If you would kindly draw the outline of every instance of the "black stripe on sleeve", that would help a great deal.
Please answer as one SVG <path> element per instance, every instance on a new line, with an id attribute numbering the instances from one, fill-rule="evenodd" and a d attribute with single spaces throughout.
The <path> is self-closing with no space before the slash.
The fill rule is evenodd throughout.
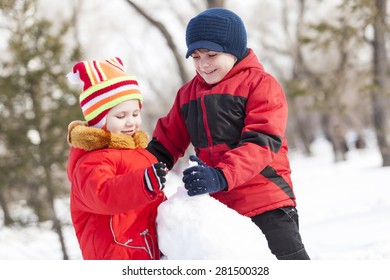
<path id="1" fill-rule="evenodd" d="M 271 151 L 277 153 L 281 147 L 282 145 L 282 138 L 279 136 L 274 135 L 255 132 L 246 132 L 242 135 L 242 139 L 240 142 L 240 146 L 244 143 L 248 142 L 256 144 L 260 146 L 264 146 L 269 147 Z"/>

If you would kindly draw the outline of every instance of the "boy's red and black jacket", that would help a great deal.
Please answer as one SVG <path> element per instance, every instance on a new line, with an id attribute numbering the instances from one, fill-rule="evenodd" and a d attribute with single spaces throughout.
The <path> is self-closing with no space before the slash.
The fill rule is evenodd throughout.
<path id="1" fill-rule="evenodd" d="M 198 74 L 189 82 L 180 88 L 170 112 L 158 121 L 152 139 L 147 148 L 151 152 L 156 155 L 159 161 L 164 161 L 170 169 L 178 158 L 183 156 L 190 143 L 193 145 L 199 158 L 212 167 L 220 168 L 228 181 L 228 191 L 222 191 L 211 195 L 243 215 L 252 216 L 281 207 L 296 205 L 294 192 L 292 186 L 290 165 L 287 155 L 288 149 L 285 134 L 288 112 L 287 101 L 283 90 L 275 78 L 266 72 L 251 49 L 248 55 L 241 61 L 216 85 L 209 85 Z"/>

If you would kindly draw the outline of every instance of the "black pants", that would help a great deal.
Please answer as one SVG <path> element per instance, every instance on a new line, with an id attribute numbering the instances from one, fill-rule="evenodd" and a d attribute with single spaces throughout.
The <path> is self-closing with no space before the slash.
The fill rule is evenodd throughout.
<path id="1" fill-rule="evenodd" d="M 299 217 L 295 207 L 284 207 L 270 211 L 251 217 L 252 221 L 259 227 L 266 237 L 268 242 L 268 246 L 273 254 L 275 255 L 278 260 L 311 260 L 304 247 L 299 231 Z"/>

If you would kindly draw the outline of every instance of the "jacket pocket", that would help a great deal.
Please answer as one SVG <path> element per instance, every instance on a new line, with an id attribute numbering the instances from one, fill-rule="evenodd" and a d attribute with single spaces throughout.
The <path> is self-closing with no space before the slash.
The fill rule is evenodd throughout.
<path id="1" fill-rule="evenodd" d="M 289 219 L 295 223 L 298 227 L 299 229 L 299 217 L 298 212 L 296 208 L 291 206 L 289 206 L 285 207 L 279 208 L 279 210 L 283 211 L 285 215 L 289 217 Z"/>

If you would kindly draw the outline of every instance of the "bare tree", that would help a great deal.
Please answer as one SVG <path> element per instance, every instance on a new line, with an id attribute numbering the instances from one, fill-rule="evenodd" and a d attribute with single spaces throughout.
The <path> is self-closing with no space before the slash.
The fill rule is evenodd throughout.
<path id="1" fill-rule="evenodd" d="M 126 2 L 127 3 L 131 6 L 141 15 L 153 26 L 157 28 L 161 33 L 165 39 L 168 45 L 174 56 L 177 65 L 179 70 L 179 74 L 181 79 L 181 81 L 183 84 L 189 81 L 190 77 L 185 68 L 185 66 L 182 58 L 182 54 L 179 52 L 177 47 L 173 39 L 171 34 L 166 28 L 163 23 L 160 22 L 153 18 L 141 7 L 130 0 L 125 0 Z"/>
<path id="2" fill-rule="evenodd" d="M 141 15 L 153 26 L 158 29 L 166 41 L 168 46 L 172 52 L 175 59 L 176 64 L 179 70 L 180 79 L 182 84 L 188 82 L 190 78 L 190 74 L 186 70 L 183 60 L 182 55 L 178 50 L 178 48 L 175 43 L 172 35 L 162 22 L 160 22 L 148 14 L 145 9 L 131 0 L 125 0 L 126 4 L 127 3 L 133 8 Z M 225 3 L 225 0 L 207 0 L 206 2 L 208 8 L 219 7 L 224 7 Z"/>

